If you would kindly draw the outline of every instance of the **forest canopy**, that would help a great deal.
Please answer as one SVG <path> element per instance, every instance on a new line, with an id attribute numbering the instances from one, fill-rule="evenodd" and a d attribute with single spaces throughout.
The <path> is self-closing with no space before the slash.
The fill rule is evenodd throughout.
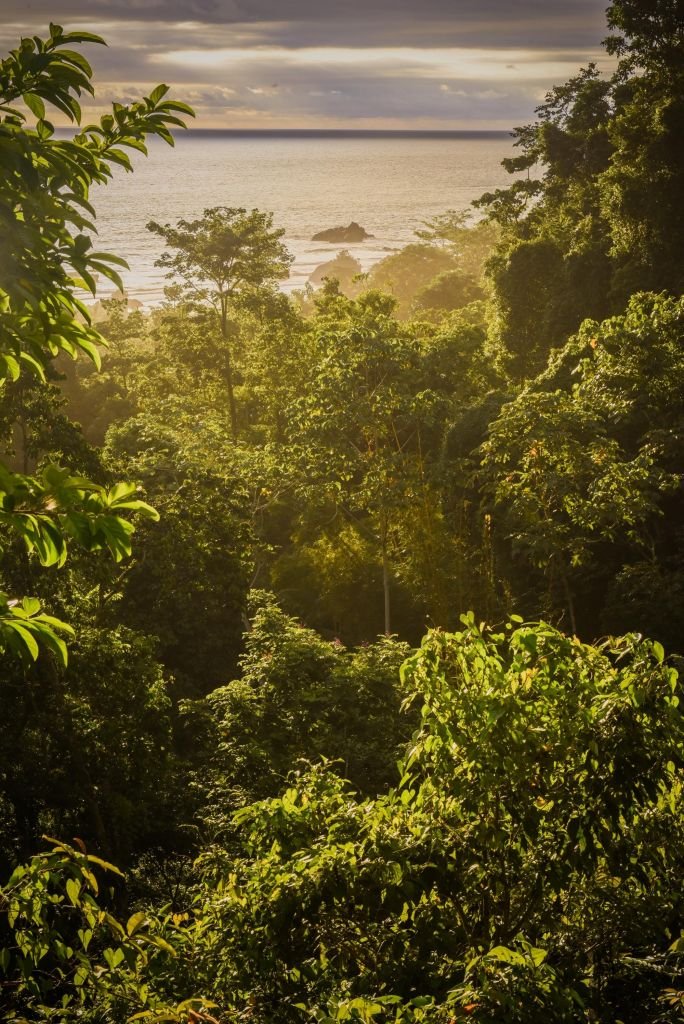
<path id="1" fill-rule="evenodd" d="M 124 259 L 94 249 L 93 185 L 104 186 L 157 136 L 170 145 L 194 113 L 163 86 L 84 125 L 79 98 L 95 89 L 82 45 L 100 37 L 51 25 L 46 38 L 25 38 L 0 64 L 0 658 L 0 1010 L 7 1021 L 170 1022 L 481 1024 L 660 1024 L 684 1020 L 682 637 L 684 633 L 684 431 L 683 12 L 679 0 L 617 0 L 607 9 L 610 76 L 591 65 L 548 94 L 531 123 L 515 130 L 511 186 L 483 195 L 466 215 L 448 209 L 365 275 L 341 256 L 316 288 L 289 295 L 279 288 L 293 260 L 271 211 L 210 205 L 196 219 L 147 225 L 164 243 L 165 300 L 150 311 L 133 310 L 123 294 Z M 99 277 L 122 291 L 92 310 Z M 71 120 L 74 135 L 54 131 L 55 110 Z"/>

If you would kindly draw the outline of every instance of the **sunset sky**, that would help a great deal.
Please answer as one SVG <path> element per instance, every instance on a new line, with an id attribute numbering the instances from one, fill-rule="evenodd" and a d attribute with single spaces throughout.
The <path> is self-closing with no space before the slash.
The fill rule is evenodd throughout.
<path id="1" fill-rule="evenodd" d="M 68 28 L 85 28 L 105 36 L 109 48 L 87 47 L 96 72 L 99 109 L 108 101 L 133 99 L 162 80 L 173 86 L 175 96 L 192 104 L 198 112 L 196 127 L 233 128 L 507 129 L 530 120 L 533 108 L 553 84 L 563 82 L 591 59 L 609 67 L 599 43 L 606 34 L 603 0 L 320 0 L 129 0 L 2 0 L 1 42 L 5 52 L 24 34 L 44 33 L 51 19 Z"/>

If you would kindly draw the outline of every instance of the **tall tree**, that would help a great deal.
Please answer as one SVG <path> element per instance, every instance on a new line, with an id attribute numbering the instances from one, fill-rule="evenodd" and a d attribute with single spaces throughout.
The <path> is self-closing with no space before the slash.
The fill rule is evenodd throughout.
<path id="1" fill-rule="evenodd" d="M 429 362 L 419 337 L 394 317 L 395 300 L 377 291 L 367 292 L 354 302 L 341 295 L 330 285 L 318 301 L 319 311 L 314 326 L 314 343 L 305 394 L 292 403 L 290 435 L 295 451 L 300 457 L 308 506 L 323 501 L 333 512 L 332 522 L 349 522 L 375 549 L 381 567 L 385 634 L 392 632 L 392 593 L 396 580 L 395 563 L 398 552 L 398 525 L 408 504 L 427 508 L 432 500 L 425 465 L 425 440 L 443 408 L 444 395 L 438 392 L 440 382 L 426 373 Z"/>
<path id="2" fill-rule="evenodd" d="M 165 252 L 156 264 L 167 269 L 169 278 L 180 279 L 191 299 L 213 311 L 217 338 L 216 361 L 225 373 L 233 437 L 237 437 L 238 425 L 234 390 L 233 347 L 236 330 L 235 320 L 231 316 L 237 303 L 252 297 L 261 290 L 267 289 L 288 275 L 292 258 L 281 241 L 285 229 L 273 229 L 273 215 L 255 209 L 249 212 L 242 208 L 216 207 L 205 210 L 202 218 L 193 221 L 179 220 L 175 228 L 152 221 L 148 225 L 148 229 L 162 237 L 174 253 Z"/>
<path id="3" fill-rule="evenodd" d="M 502 240 L 489 266 L 494 301 L 494 326 L 512 377 L 522 379 L 533 377 L 544 367 L 550 349 L 564 343 L 587 315 L 599 320 L 623 309 L 630 296 L 639 290 L 666 291 L 676 295 L 684 291 L 684 260 L 681 255 L 684 220 L 681 196 L 684 185 L 684 105 L 683 14 L 681 0 L 618 0 L 607 8 L 608 27 L 615 33 L 604 42 L 609 53 L 619 59 L 615 73 L 607 78 L 592 63 L 563 85 L 554 88 L 537 110 L 537 121 L 515 130 L 520 155 L 503 162 L 509 172 L 528 172 L 509 187 L 485 195 L 477 202 L 502 229 Z"/>
<path id="4" fill-rule="evenodd" d="M 490 426 L 479 478 L 496 498 L 498 525 L 508 533 L 515 554 L 545 573 L 549 591 L 536 608 L 544 614 L 558 615 L 564 605 L 572 631 L 596 633 L 607 591 L 623 601 L 619 619 L 609 615 L 609 625 L 634 630 L 648 620 L 654 635 L 677 644 L 684 612 L 676 587 L 671 586 L 662 604 L 661 592 L 673 567 L 682 557 L 682 458 L 684 431 L 684 361 L 681 344 L 684 300 L 643 294 L 632 297 L 625 315 L 597 323 L 588 321 L 543 375 L 505 406 Z M 642 592 L 637 617 L 628 598 L 630 577 Z M 648 603 L 661 609 L 657 621 L 646 607 Z M 586 595 L 580 606 L 575 588 Z M 573 370 L 563 382 L 567 367 Z"/>

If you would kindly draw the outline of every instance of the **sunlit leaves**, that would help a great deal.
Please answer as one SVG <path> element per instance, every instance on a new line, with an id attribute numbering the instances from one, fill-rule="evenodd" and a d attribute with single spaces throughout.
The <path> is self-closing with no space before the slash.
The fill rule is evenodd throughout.
<path id="1" fill-rule="evenodd" d="M 130 538 L 135 527 L 123 514 L 136 513 L 147 518 L 158 519 L 158 513 L 138 496 L 135 485 L 121 482 L 109 490 L 84 478 L 70 475 L 69 471 L 49 463 L 37 478 L 11 473 L 0 465 L 0 525 L 22 538 L 29 552 L 34 552 L 44 566 L 62 565 L 66 559 L 69 539 L 75 540 L 88 551 L 107 549 L 117 562 L 131 552 Z"/>
<path id="2" fill-rule="evenodd" d="M 652 557 L 654 534 L 668 504 L 680 489 L 684 427 L 684 362 L 681 348 L 682 300 L 644 294 L 633 297 L 624 315 L 598 323 L 588 320 L 541 376 L 504 407 L 489 428 L 489 438 L 483 446 L 481 480 L 499 508 L 500 522 L 513 543 L 514 551 L 545 572 L 550 580 L 593 562 L 598 545 L 628 545 L 635 557 Z"/>
<path id="3" fill-rule="evenodd" d="M 73 630 L 69 625 L 42 611 L 40 604 L 37 600 L 25 597 L 21 602 L 11 601 L 6 594 L 0 594 L 0 652 L 10 652 L 26 662 L 36 661 L 41 648 L 52 651 L 60 664 L 67 665 L 67 650 L 66 645 L 60 634 L 73 635 Z"/>
<path id="4" fill-rule="evenodd" d="M 0 157 L 3 173 L 0 194 L 2 199 L 3 259 L 0 268 L 0 350 L 6 374 L 14 378 L 23 360 L 40 374 L 48 360 L 62 350 L 73 356 L 80 351 L 94 358 L 95 347 L 103 341 L 91 326 L 74 289 L 81 287 L 95 294 L 98 274 L 123 289 L 116 267 L 127 267 L 124 260 L 92 250 L 91 238 L 93 211 L 88 201 L 90 186 L 110 180 L 114 163 L 131 168 L 126 149 L 144 150 L 144 138 L 153 133 L 173 144 L 169 126 L 184 127 L 177 114 L 192 115 L 188 106 L 165 99 L 168 87 L 160 86 L 145 100 L 126 107 L 116 103 L 113 115 L 105 115 L 98 125 L 87 126 L 73 139 L 56 138 L 46 110 L 52 105 L 72 121 L 80 124 L 81 110 L 77 97 L 93 93 L 90 62 L 69 46 L 84 42 L 103 43 L 102 38 L 86 32 L 64 33 L 60 26 L 52 25 L 50 39 L 26 38 L 0 64 Z M 37 120 L 36 127 L 28 127 L 25 115 L 16 103 L 20 99 Z"/>
<path id="5" fill-rule="evenodd" d="M 215 847 L 202 855 L 204 937 L 197 960 L 232 1010 L 248 1002 L 256 1019 L 268 1021 L 271 1007 L 296 1004 L 316 1021 L 414 1021 L 470 1018 L 514 1024 L 566 1024 L 586 1020 L 585 1008 L 603 1005 L 591 973 L 618 982 L 621 969 L 612 945 L 627 950 L 653 992 L 663 987 L 661 967 L 671 939 L 662 928 L 662 914 L 679 899 L 678 866 L 682 826 L 678 803 L 684 769 L 684 731 L 677 703 L 682 686 L 660 649 L 635 637 L 613 638 L 599 646 L 587 646 L 544 623 L 523 623 L 517 616 L 494 631 L 469 614 L 456 634 L 433 630 L 403 668 L 403 678 L 420 710 L 420 723 L 401 765 L 398 787 L 374 800 L 361 800 L 326 763 L 296 773 L 278 798 L 250 805 L 234 815 L 242 855 Z M 610 944 L 595 940 L 610 922 Z"/>
<path id="6" fill-rule="evenodd" d="M 69 541 L 74 540 L 88 551 L 107 550 L 116 562 L 130 555 L 134 524 L 123 516 L 132 513 L 158 520 L 157 512 L 138 496 L 134 485 L 121 483 L 108 490 L 83 478 L 73 476 L 56 465 L 47 465 L 38 478 L 11 473 L 0 464 L 0 524 L 7 536 L 15 535 L 23 541 L 28 552 L 34 554 L 43 566 L 60 566 L 66 560 Z M 73 634 L 71 627 L 42 611 L 37 601 L 26 597 L 20 602 L 9 600 L 6 595 L 0 595 L 0 651 L 13 653 L 25 660 L 36 660 L 41 648 L 50 649 L 61 664 L 67 664 L 66 646 L 60 634 Z"/>
<path id="7" fill-rule="evenodd" d="M 172 983 L 172 967 L 188 940 L 174 919 L 140 912 L 131 916 L 125 925 L 109 912 L 100 892 L 100 882 L 123 877 L 117 867 L 86 851 L 80 839 L 78 849 L 48 838 L 51 849 L 16 869 L 0 893 L 0 919 L 4 918 L 3 936 L 6 940 L 0 952 L 0 978 L 10 1002 L 3 996 L 3 1007 L 13 1019 L 17 1013 L 38 1020 L 76 1021 L 102 1015 L 109 1019 L 132 1019 L 178 1023 L 200 1020 L 215 1004 L 200 998 L 178 999 L 178 983 Z"/>
<path id="8" fill-rule="evenodd" d="M 681 972 L 672 963 L 682 944 L 663 923 L 678 905 L 684 732 L 677 702 L 682 686 L 660 647 L 636 637 L 612 638 L 599 646 L 584 645 L 543 623 L 523 623 L 517 616 L 497 631 L 486 628 L 469 612 L 457 633 L 431 632 L 402 670 L 422 714 L 396 788 L 374 799 L 360 799 L 339 776 L 339 766 L 324 761 L 291 775 L 280 796 L 241 808 L 230 823 L 230 850 L 216 844 L 203 852 L 192 907 L 180 915 L 135 908 L 124 922 L 112 915 L 98 892 L 103 862 L 60 844 L 16 871 L 2 893 L 10 938 L 0 953 L 0 969 L 26 1005 L 59 1005 L 60 1020 L 84 1019 L 90 1011 L 106 1016 L 115 1001 L 130 1020 L 211 1021 L 212 1002 L 178 999 L 184 988 L 210 992 L 228 1018 L 248 1007 L 255 1022 L 272 1020 L 274 1006 L 295 1008 L 319 1023 L 421 1024 L 436 1020 L 480 1019 L 520 1024 L 578 1024 L 598 1007 L 624 1007 L 620 974 L 627 959 L 644 981 L 644 992 L 630 993 L 637 1005 L 676 999 Z M 280 673 L 285 687 L 300 656 L 267 658 L 263 621 L 253 642 L 262 652 L 253 674 Z M 234 736 L 239 700 L 255 705 L 257 690 L 247 681 L 242 694 L 228 687 L 214 696 L 226 711 L 226 736 Z M 332 645 L 306 634 L 298 638 L 293 624 L 282 646 L 334 656 Z M 610 943 L 596 941 L 610 924 Z M 598 971 L 607 986 L 598 988 L 592 979 Z"/>
<path id="9" fill-rule="evenodd" d="M 165 99 L 167 86 L 157 87 L 148 98 L 127 107 L 116 103 L 112 112 L 71 139 L 56 138 L 48 118 L 50 106 L 80 125 L 80 96 L 93 94 L 91 64 L 73 45 L 104 42 L 90 32 L 65 32 L 60 25 L 51 24 L 49 38 L 27 37 L 0 64 L 0 226 L 4 243 L 0 262 L 0 382 L 15 381 L 27 370 L 44 381 L 49 363 L 62 352 L 74 358 L 83 353 L 99 366 L 98 346 L 103 343 L 77 293 L 78 287 L 96 293 L 98 275 L 124 290 L 118 269 L 128 266 L 122 258 L 92 250 L 94 211 L 88 200 L 91 186 L 108 182 L 117 163 L 131 168 L 125 149 L 142 150 L 146 136 L 156 134 L 173 144 L 169 126 L 184 127 L 178 114 L 193 115 L 189 107 Z M 156 517 L 151 507 L 137 497 L 133 485 L 123 484 L 109 490 L 50 464 L 35 478 L 11 472 L 0 463 L 0 526 L 4 537 L 19 536 L 44 566 L 63 565 L 70 539 L 92 551 L 106 548 L 117 562 L 131 553 L 132 514 Z M 35 660 L 42 643 L 64 663 L 67 655 L 59 632 L 67 629 L 32 606 L 4 603 L 0 625 L 2 649 Z M 29 126 L 26 110 L 37 120 L 34 127 Z"/>

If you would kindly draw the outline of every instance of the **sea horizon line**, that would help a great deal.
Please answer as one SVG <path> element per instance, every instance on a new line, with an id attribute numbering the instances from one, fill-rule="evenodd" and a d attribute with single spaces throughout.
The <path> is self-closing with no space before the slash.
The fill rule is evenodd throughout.
<path id="1" fill-rule="evenodd" d="M 499 139 L 513 136 L 513 130 L 493 129 L 377 129 L 297 128 L 211 128 L 190 126 L 186 129 L 174 130 L 174 138 L 179 139 L 190 137 L 277 138 L 384 138 L 447 139 Z M 77 134 L 80 129 L 73 126 L 58 126 L 55 131 L 60 134 Z"/>
<path id="2" fill-rule="evenodd" d="M 476 129 L 386 129 L 340 128 L 207 128 L 189 126 L 181 135 L 218 135 L 256 137 L 260 136 L 281 137 L 392 137 L 441 138 L 504 137 L 512 135 L 512 130 Z"/>

